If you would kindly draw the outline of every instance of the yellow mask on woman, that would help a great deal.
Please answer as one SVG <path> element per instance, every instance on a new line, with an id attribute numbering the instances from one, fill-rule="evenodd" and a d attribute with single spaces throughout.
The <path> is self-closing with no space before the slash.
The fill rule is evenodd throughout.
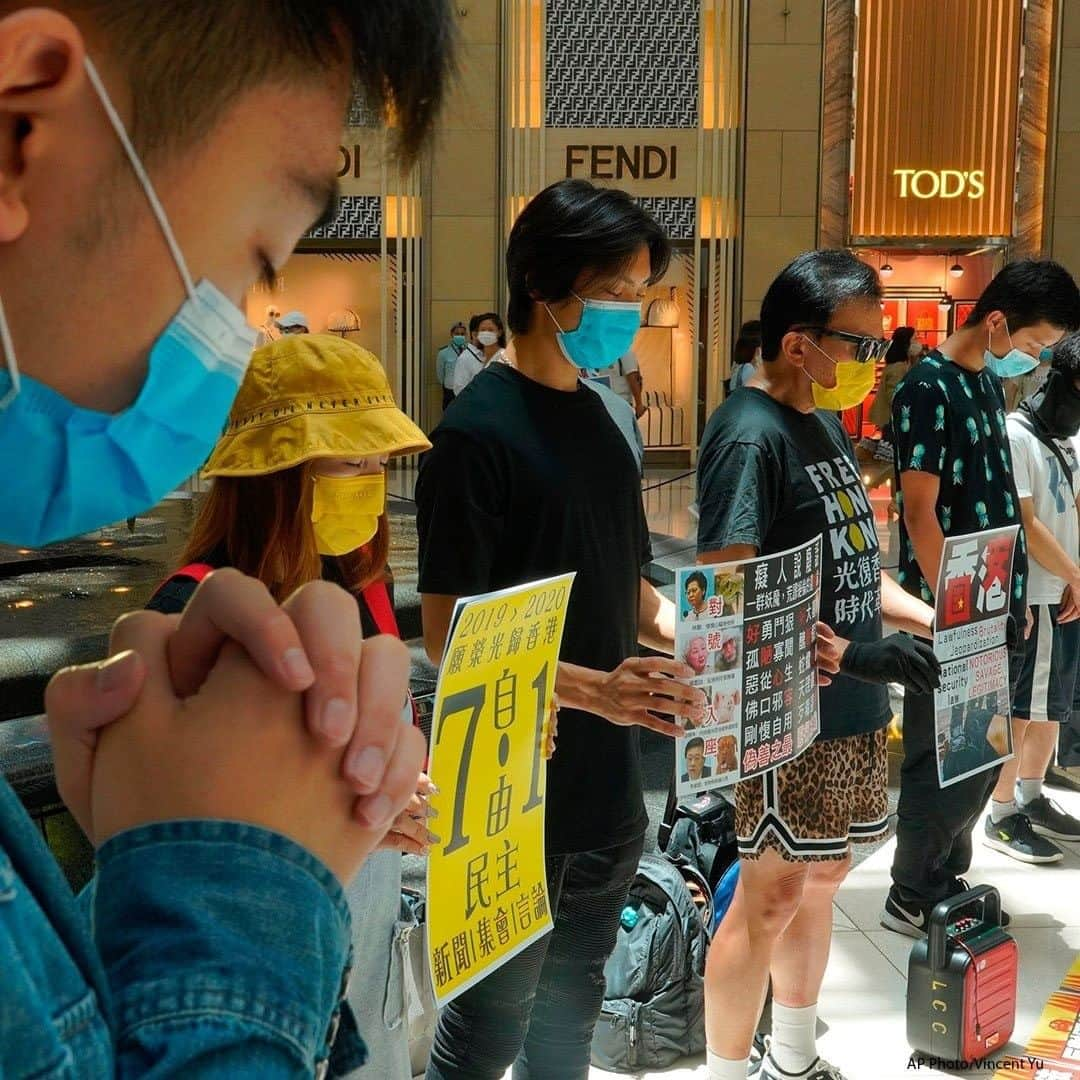
<path id="1" fill-rule="evenodd" d="M 862 403 L 873 389 L 876 376 L 875 364 L 870 362 L 862 363 L 851 361 L 833 361 L 836 365 L 836 387 L 829 389 L 820 386 L 811 376 L 813 400 L 816 408 L 834 411 L 840 411 L 854 407 Z M 834 360 L 807 337 L 810 344 L 829 359 Z"/>
<path id="2" fill-rule="evenodd" d="M 347 477 L 315 476 L 312 518 L 319 554 L 331 556 L 340 556 L 356 550 L 370 541 L 376 534 L 380 516 L 384 513 L 386 504 L 386 484 L 385 473 Z"/>

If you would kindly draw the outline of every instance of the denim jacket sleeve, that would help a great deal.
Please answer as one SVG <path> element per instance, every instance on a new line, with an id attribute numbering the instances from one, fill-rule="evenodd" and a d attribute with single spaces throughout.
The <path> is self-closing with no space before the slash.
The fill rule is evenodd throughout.
<path id="1" fill-rule="evenodd" d="M 339 882 L 319 860 L 284 836 L 242 823 L 218 821 L 173 821 L 142 826 L 109 839 L 98 852 L 98 874 L 88 897 L 92 930 L 110 985 L 118 1077 L 273 1078 L 319 1075 L 325 1072 L 348 973 L 351 920 Z M 354 1065 L 362 1063 L 364 1049 L 357 1038 L 352 1048 Z"/>

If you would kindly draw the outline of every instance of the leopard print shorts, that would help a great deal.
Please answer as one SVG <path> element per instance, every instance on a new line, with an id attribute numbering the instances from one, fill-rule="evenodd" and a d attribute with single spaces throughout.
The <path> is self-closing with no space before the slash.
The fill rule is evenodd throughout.
<path id="1" fill-rule="evenodd" d="M 887 732 L 883 730 L 813 743 L 801 756 L 777 769 L 736 785 L 736 826 L 740 857 L 755 859 L 765 850 L 770 847 L 788 861 L 823 861 L 845 858 L 851 842 L 867 842 L 878 838 L 887 831 Z"/>

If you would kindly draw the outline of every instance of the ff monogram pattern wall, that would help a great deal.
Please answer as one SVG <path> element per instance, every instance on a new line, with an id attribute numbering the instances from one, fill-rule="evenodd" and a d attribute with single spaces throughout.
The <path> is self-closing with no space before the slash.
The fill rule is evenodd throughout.
<path id="1" fill-rule="evenodd" d="M 670 238 L 676 241 L 693 241 L 696 234 L 696 198 L 692 196 L 672 197 L 640 197 L 636 200 L 662 225 Z"/>
<path id="2" fill-rule="evenodd" d="M 378 195 L 347 195 L 341 197 L 337 215 L 329 225 L 311 231 L 307 238 L 313 240 L 379 240 L 382 230 L 382 197 Z"/>
<path id="3" fill-rule="evenodd" d="M 700 0 L 546 0 L 546 125 L 553 128 L 697 128 L 699 112 L 699 78 Z"/>
<path id="4" fill-rule="evenodd" d="M 371 107 L 366 97 L 360 93 L 356 93 L 350 102 L 347 117 L 347 128 L 364 128 L 379 127 L 380 119 L 378 115 Z"/>

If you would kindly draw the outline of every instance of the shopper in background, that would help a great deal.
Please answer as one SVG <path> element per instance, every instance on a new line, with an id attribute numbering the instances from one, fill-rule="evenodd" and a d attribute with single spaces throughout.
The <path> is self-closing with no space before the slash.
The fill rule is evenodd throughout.
<path id="1" fill-rule="evenodd" d="M 1006 424 L 1002 379 L 1032 371 L 1066 333 L 1080 326 L 1080 292 L 1067 270 L 1052 261 L 1023 260 L 1006 266 L 983 292 L 967 322 L 907 375 L 896 390 L 893 403 L 897 500 L 901 511 L 899 582 L 911 594 L 933 604 L 945 538 L 1022 523 Z M 933 694 L 905 694 L 903 717 L 904 749 L 892 886 L 885 902 L 881 925 L 912 937 L 924 937 L 931 912 L 938 902 L 966 889 L 965 875 L 972 858 L 972 832 L 997 782 L 999 769 L 983 771 L 951 785 L 945 793 L 939 787 Z M 1015 652 L 1022 644 L 1027 615 L 1028 551 L 1023 528 L 1017 539 L 1010 596 L 1009 649 Z"/>
<path id="2" fill-rule="evenodd" d="M 400 638 L 393 610 L 392 581 L 386 563 L 391 538 L 386 510 L 386 460 L 430 449 L 426 436 L 396 407 L 385 372 L 372 354 L 331 334 L 284 338 L 256 352 L 234 404 L 226 430 L 203 472 L 215 481 L 200 506 L 178 573 L 159 589 L 147 607 L 170 615 L 183 611 L 207 568 L 233 567 L 262 582 L 274 598 L 284 598 L 309 581 L 329 580 L 355 596 L 365 641 L 383 633 Z M 390 986 L 404 986 L 403 956 L 392 941 L 401 910 L 401 852 L 425 855 L 433 839 L 427 828 L 427 776 L 419 776 L 418 793 L 346 891 L 351 912 L 354 972 L 347 995 L 368 1048 L 367 1067 L 381 1077 L 406 1077 L 409 1070 L 408 1026 L 398 1012 L 394 1029 L 388 1028 L 385 1004 Z M 412 701 L 405 700 L 405 723 L 413 722 Z"/>
<path id="3" fill-rule="evenodd" d="M 453 386 L 453 377 L 458 358 L 468 343 L 467 329 L 464 323 L 458 322 L 451 327 L 451 340 L 439 350 L 436 360 L 436 372 L 439 383 L 442 388 L 443 400 L 443 410 L 447 408 L 454 397 Z"/>
<path id="4" fill-rule="evenodd" d="M 1006 419 L 1020 510 L 1029 551 L 1028 603 L 1032 613 L 1032 630 L 1016 655 L 1011 674 L 1013 757 L 1003 763 L 985 824 L 984 844 L 1025 863 L 1059 862 L 1065 854 L 1052 840 L 1080 840 L 1080 822 L 1043 795 L 1042 783 L 1059 741 L 1060 723 L 1069 721 L 1080 653 L 1080 532 L 1076 500 L 1080 492 L 1080 470 L 1072 441 L 1080 430 L 1080 334 L 1070 334 L 1055 345 L 1045 386 Z"/>
<path id="5" fill-rule="evenodd" d="M 873 387 L 876 361 L 883 356 L 881 290 L 876 271 L 846 251 L 811 251 L 796 258 L 771 284 L 762 303 L 762 366 L 753 383 L 718 407 L 705 428 L 698 461 L 698 561 L 709 565 L 777 554 L 820 537 L 822 553 L 818 662 L 831 680 L 820 689 L 820 735 L 799 757 L 735 787 L 735 818 L 740 860 L 740 885 L 710 947 L 706 972 L 706 1022 L 709 1080 L 745 1080 L 753 1036 L 772 975 L 772 1035 L 758 1073 L 762 1080 L 837 1080 L 839 1072 L 818 1056 L 816 1045 L 817 1000 L 828 959 L 835 893 L 850 868 L 852 843 L 876 840 L 886 832 L 888 815 L 886 729 L 890 716 L 887 682 L 925 690 L 937 685 L 938 665 L 931 648 L 898 633 L 882 638 L 882 616 L 901 629 L 927 634 L 933 612 L 881 573 L 875 521 L 839 411 L 859 405 Z"/>
<path id="6" fill-rule="evenodd" d="M 453 373 L 452 388 L 455 397 L 461 394 L 477 375 L 491 363 L 508 362 L 504 350 L 506 346 L 505 328 L 501 317 L 495 311 L 472 316 L 469 325 L 470 341 L 459 356 Z"/>
<path id="7" fill-rule="evenodd" d="M 877 391 L 869 416 L 870 421 L 881 430 L 883 442 L 891 445 L 894 439 L 891 423 L 891 407 L 896 388 L 911 367 L 913 346 L 921 355 L 921 345 L 914 340 L 915 328 L 908 326 L 901 326 L 895 330 L 886 356 Z"/>
<path id="8" fill-rule="evenodd" d="M 748 320 L 741 326 L 733 351 L 731 375 L 729 385 L 729 394 L 745 386 L 757 371 L 761 356 L 761 320 Z"/>
<path id="9" fill-rule="evenodd" d="M 664 275 L 671 247 L 660 225 L 629 194 L 567 179 L 538 194 L 516 219 L 507 250 L 510 322 L 517 366 L 493 365 L 455 403 L 432 435 L 433 448 L 423 459 L 416 489 L 419 565 L 425 644 L 433 663 L 441 659 L 456 599 L 575 569 L 556 684 L 560 707 L 560 745 L 548 768 L 545 851 L 554 930 L 451 1002 L 441 1013 L 427 1078 L 500 1080 L 512 1064 L 522 1074 L 582 1080 L 588 1075 L 591 1038 L 603 999 L 605 966 L 647 832 L 636 724 L 673 736 L 681 733 L 674 718 L 701 714 L 707 704 L 701 692 L 682 683 L 692 670 L 668 658 L 638 658 L 638 641 L 671 655 L 674 645 L 675 606 L 641 576 L 651 556 L 635 445 L 616 413 L 636 429 L 629 407 L 606 388 L 580 379 L 579 371 L 604 369 L 629 348 L 640 324 L 640 307 L 647 286 Z"/>
<path id="10" fill-rule="evenodd" d="M 310 331 L 307 317 L 300 311 L 294 310 L 276 320 L 276 326 L 282 335 L 308 334 Z"/>
<path id="11" fill-rule="evenodd" d="M 408 654 L 400 642 L 361 640 L 354 600 L 328 583 L 313 582 L 279 605 L 259 582 L 224 570 L 206 580 L 181 618 L 139 611 L 116 624 L 110 662 L 62 671 L 47 688 L 46 703 L 58 790 L 97 849 L 97 876 L 77 905 L 38 829 L 6 782 L 0 781 L 0 1069 L 4 1077 L 77 1074 L 81 1080 L 157 1075 L 271 1080 L 323 1072 L 351 944 L 343 888 L 413 793 L 424 741 L 395 716 L 407 686 Z M 144 511 L 200 466 L 215 443 L 247 366 L 254 336 L 237 304 L 262 271 L 268 278 L 327 209 L 335 184 L 341 127 L 350 97 L 361 92 L 375 114 L 392 111 L 405 160 L 414 158 L 436 113 L 448 73 L 453 22 L 444 0 L 288 3 L 283 0 L 172 0 L 151 5 L 98 0 L 60 5 L 5 4 L 0 19 L 0 95 L 5 193 L 0 205 L 0 327 L 6 371 L 0 372 L 0 460 L 4 461 L 0 539 L 26 547 L 68 537 Z M 370 748 L 382 750 L 386 765 L 358 801 L 344 770 L 349 755 Z M 338 1065 L 361 1059 L 355 1038 Z"/>

